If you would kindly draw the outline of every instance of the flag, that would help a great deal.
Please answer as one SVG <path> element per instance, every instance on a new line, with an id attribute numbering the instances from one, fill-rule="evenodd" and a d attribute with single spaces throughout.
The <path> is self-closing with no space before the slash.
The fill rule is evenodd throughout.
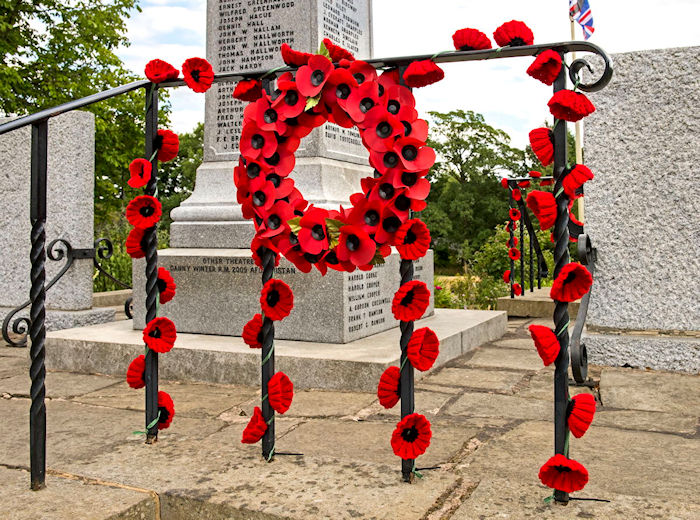
<path id="1" fill-rule="evenodd" d="M 571 18 L 578 22 L 582 27 L 585 40 L 589 39 L 595 29 L 591 10 L 589 5 L 588 0 L 569 0 L 569 10 Z"/>

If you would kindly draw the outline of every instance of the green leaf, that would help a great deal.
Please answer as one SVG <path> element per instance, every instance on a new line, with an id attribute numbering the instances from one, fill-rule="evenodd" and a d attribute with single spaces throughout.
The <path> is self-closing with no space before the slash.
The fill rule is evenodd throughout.
<path id="1" fill-rule="evenodd" d="M 308 99 L 305 106 L 305 111 L 307 111 L 313 108 L 319 104 L 320 100 L 320 94 L 315 97 L 311 98 Z"/>
<path id="2" fill-rule="evenodd" d="M 385 264 L 385 260 L 383 256 L 382 256 L 379 248 L 377 248 L 375 254 L 374 258 L 371 260 L 370 264 L 373 265 L 380 265 Z"/>
<path id="3" fill-rule="evenodd" d="M 321 42 L 318 54 L 327 57 L 330 61 L 330 54 L 328 50 L 323 42 Z"/>
<path id="4" fill-rule="evenodd" d="M 298 233 L 301 229 L 300 223 L 301 217 L 297 217 L 292 219 L 291 219 L 287 222 L 290 227 L 292 232 L 296 234 L 298 234 Z"/>
<path id="5" fill-rule="evenodd" d="M 329 243 L 329 248 L 331 249 L 337 246 L 339 242 L 340 229 L 345 223 L 339 220 L 333 219 L 326 219 L 326 225 Z"/>

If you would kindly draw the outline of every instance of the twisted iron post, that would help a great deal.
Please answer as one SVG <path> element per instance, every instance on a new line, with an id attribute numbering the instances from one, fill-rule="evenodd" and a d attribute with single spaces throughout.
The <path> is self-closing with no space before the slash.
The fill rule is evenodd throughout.
<path id="1" fill-rule="evenodd" d="M 269 398 L 265 398 L 268 393 L 268 384 L 275 371 L 274 364 L 274 322 L 263 314 L 262 335 L 262 347 L 261 354 L 262 358 L 261 369 L 261 394 L 263 397 L 261 409 L 263 417 L 268 425 L 262 439 L 262 454 L 266 461 L 270 461 L 273 459 L 275 450 L 275 417 L 273 408 L 271 407 Z M 273 277 L 275 265 L 275 253 L 268 248 L 264 248 L 261 256 L 263 265 L 262 282 L 263 286 Z"/>
<path id="2" fill-rule="evenodd" d="M 514 259 L 510 258 L 510 275 L 508 281 L 510 289 L 510 299 L 515 297 L 513 281 L 515 277 L 514 271 L 515 267 Z M 508 244 L 509 256 L 510 257 L 510 248 L 512 248 L 515 234 L 514 233 L 514 222 L 510 218 L 508 223 L 509 235 L 509 240 Z M 514 200 L 513 195 L 513 188 L 509 185 L 508 189 L 509 193 L 509 208 L 512 208 Z"/>
<path id="3" fill-rule="evenodd" d="M 405 322 L 401 320 L 400 325 L 401 336 L 400 341 L 401 354 L 400 359 L 400 387 L 401 417 L 402 419 L 414 412 L 415 405 L 414 398 L 414 369 L 407 355 L 407 347 L 414 330 L 414 321 Z M 413 280 L 414 274 L 414 265 L 412 260 L 402 259 L 400 265 L 400 274 L 401 278 L 400 285 L 403 285 Z M 405 482 L 411 482 L 413 478 L 414 459 L 402 459 L 402 477 Z"/>

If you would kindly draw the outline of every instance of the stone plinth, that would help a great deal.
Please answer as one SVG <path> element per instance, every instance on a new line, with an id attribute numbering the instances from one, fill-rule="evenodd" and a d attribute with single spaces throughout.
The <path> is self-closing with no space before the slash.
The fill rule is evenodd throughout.
<path id="1" fill-rule="evenodd" d="M 588 317 L 590 335 L 587 341 L 590 362 L 601 364 L 629 364 L 637 367 L 697 371 L 700 364 L 700 342 L 697 338 L 700 327 L 699 287 L 697 280 L 700 264 L 697 250 L 700 234 L 697 216 L 700 212 L 698 152 L 700 148 L 700 121 L 696 115 L 700 100 L 697 79 L 700 75 L 699 47 L 618 54 L 614 56 L 615 74 L 610 85 L 602 91 L 590 95 L 598 110 L 586 120 L 586 161 L 597 177 L 586 185 L 586 229 L 598 250 L 598 261 Z"/>

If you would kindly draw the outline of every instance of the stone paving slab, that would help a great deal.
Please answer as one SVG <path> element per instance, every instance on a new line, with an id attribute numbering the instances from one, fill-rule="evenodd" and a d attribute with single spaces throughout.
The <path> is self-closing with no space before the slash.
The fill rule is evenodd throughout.
<path id="1" fill-rule="evenodd" d="M 553 368 L 551 366 L 541 370 L 528 379 L 527 383 L 524 388 L 520 389 L 516 392 L 519 397 L 524 397 L 552 401 L 554 394 L 553 386 L 554 374 Z M 569 387 L 569 395 L 575 395 L 581 393 L 588 393 L 595 394 L 594 390 L 588 387 L 571 385 Z"/>
<path id="2" fill-rule="evenodd" d="M 535 371 L 543 368 L 543 362 L 532 345 L 529 350 L 513 349 L 500 347 L 486 348 L 479 349 L 464 365 L 470 367 L 480 367 L 503 368 L 525 371 Z"/>
<path id="3" fill-rule="evenodd" d="M 695 434 L 698 427 L 698 421 L 697 417 L 691 416 L 677 415 L 661 412 L 652 412 L 633 410 L 607 410 L 603 409 L 596 412 L 594 421 L 597 426 L 605 426 L 623 429 L 638 430 L 654 432 L 665 432 L 689 435 Z"/>
<path id="4" fill-rule="evenodd" d="M 445 409 L 445 413 L 449 415 L 461 415 L 479 417 L 504 417 L 514 419 L 546 420 L 553 416 L 553 404 L 543 401 L 512 396 L 486 393 L 464 393 L 456 402 Z"/>
<path id="5" fill-rule="evenodd" d="M 76 374 L 61 372 L 49 372 L 46 376 L 45 384 L 47 398 L 69 398 L 81 395 L 118 384 L 123 379 L 104 376 Z M 31 380 L 28 372 L 0 380 L 0 394 L 9 394 L 13 396 L 20 396 L 29 397 L 30 393 Z"/>
<path id="6" fill-rule="evenodd" d="M 490 370 L 485 370 L 470 368 L 447 367 L 436 373 L 431 375 L 423 380 L 419 384 L 429 384 L 437 386 L 449 386 L 463 388 L 475 388 L 509 392 L 524 378 L 522 373 L 512 371 Z"/>
<path id="7" fill-rule="evenodd" d="M 286 416 L 294 417 L 298 416 L 305 417 L 339 417 L 343 416 L 354 415 L 371 404 L 376 400 L 376 396 L 372 394 L 351 392 L 335 392 L 315 390 L 301 391 L 295 392 L 293 403 Z"/>

